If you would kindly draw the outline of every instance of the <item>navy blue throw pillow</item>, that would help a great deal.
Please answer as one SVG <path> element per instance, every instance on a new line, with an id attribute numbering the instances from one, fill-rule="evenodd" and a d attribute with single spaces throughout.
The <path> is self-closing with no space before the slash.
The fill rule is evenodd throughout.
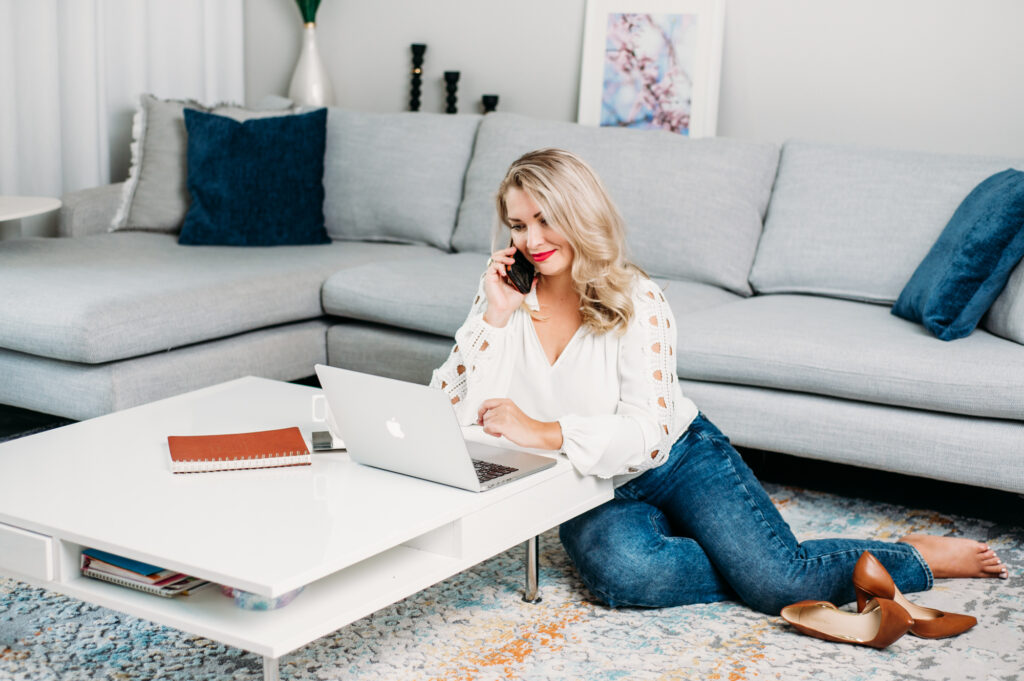
<path id="1" fill-rule="evenodd" d="M 324 195 L 323 178 L 327 109 L 320 109 L 303 114 L 253 119 L 242 122 L 226 117 L 185 108 L 185 123 L 188 134 L 187 185 L 192 198 L 177 243 L 191 245 L 267 246 L 329 243 L 323 212 Z"/>
<path id="2" fill-rule="evenodd" d="M 892 309 L 894 315 L 922 323 L 938 338 L 946 341 L 965 337 L 970 334 L 1004 287 L 1017 262 L 1024 256 L 1024 172 L 1009 168 L 988 178 L 975 187 L 959 206 L 937 241 L 907 283 Z"/>

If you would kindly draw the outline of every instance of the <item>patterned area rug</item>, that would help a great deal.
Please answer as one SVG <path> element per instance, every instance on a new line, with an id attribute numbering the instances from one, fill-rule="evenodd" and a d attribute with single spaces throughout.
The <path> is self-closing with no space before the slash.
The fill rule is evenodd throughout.
<path id="1" fill-rule="evenodd" d="M 541 539 L 542 602 L 534 606 L 521 602 L 523 549 L 516 548 L 281 658 L 283 679 L 436 679 L 454 681 L 477 679 L 723 679 L 829 679 L 863 680 L 1024 679 L 1024 523 L 1001 524 L 773 485 L 765 485 L 800 539 L 846 536 L 894 539 L 911 531 L 972 537 L 990 542 L 1011 569 L 1010 579 L 942 580 L 932 591 L 910 597 L 920 604 L 977 615 L 980 625 L 958 638 L 928 641 L 907 635 L 885 651 L 829 643 L 797 634 L 778 617 L 765 616 L 733 602 L 658 610 L 613 610 L 591 603 L 553 531 Z M 258 656 L 12 581 L 0 579 L 0 679 L 116 679 L 245 680 L 262 678 L 262 661 Z"/>

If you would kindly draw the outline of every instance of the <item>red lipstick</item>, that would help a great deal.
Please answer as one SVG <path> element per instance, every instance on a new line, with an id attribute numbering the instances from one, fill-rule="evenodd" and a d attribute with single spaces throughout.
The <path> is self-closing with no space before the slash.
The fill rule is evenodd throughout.
<path id="1" fill-rule="evenodd" d="M 549 257 L 555 253 L 555 250 L 552 250 L 547 252 L 531 255 L 532 259 L 536 262 L 542 262 L 549 258 Z"/>

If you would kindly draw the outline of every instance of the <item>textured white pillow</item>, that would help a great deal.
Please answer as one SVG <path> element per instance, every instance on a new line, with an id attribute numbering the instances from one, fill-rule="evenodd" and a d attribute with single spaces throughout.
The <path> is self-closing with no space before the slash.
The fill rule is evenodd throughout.
<path id="1" fill-rule="evenodd" d="M 227 104 L 208 107 L 191 100 L 172 100 L 158 98 L 150 94 L 142 94 L 133 122 L 132 160 L 128 178 L 124 185 L 121 203 L 109 230 L 136 230 L 169 233 L 179 232 L 190 203 L 190 196 L 187 187 L 187 135 L 184 123 L 184 108 L 191 108 L 226 116 L 242 121 L 252 118 L 293 114 L 292 101 L 278 97 L 262 101 L 260 107 L 253 110 Z"/>

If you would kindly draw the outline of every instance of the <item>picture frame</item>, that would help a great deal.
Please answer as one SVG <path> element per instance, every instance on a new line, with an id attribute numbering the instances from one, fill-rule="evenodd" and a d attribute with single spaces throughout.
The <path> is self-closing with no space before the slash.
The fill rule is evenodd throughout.
<path id="1" fill-rule="evenodd" d="M 578 122 L 588 125 L 665 129 L 692 137 L 707 137 L 716 135 L 725 11 L 725 0 L 587 0 L 579 87 Z"/>

